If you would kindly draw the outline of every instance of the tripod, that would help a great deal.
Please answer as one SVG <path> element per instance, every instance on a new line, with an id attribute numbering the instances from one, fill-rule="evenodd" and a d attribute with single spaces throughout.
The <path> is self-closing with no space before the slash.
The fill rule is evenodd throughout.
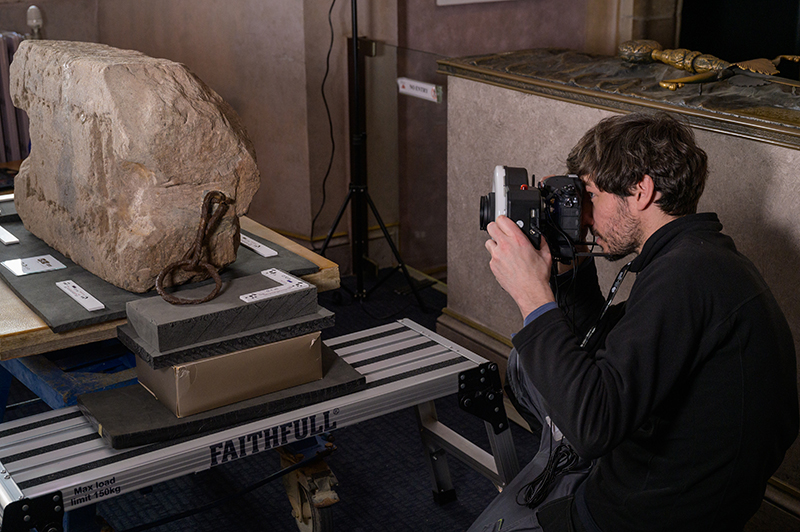
<path id="1" fill-rule="evenodd" d="M 357 0 L 351 0 L 352 12 L 352 37 L 349 41 L 348 75 L 350 80 L 349 89 L 350 145 L 351 180 L 348 193 L 327 235 L 320 252 L 324 256 L 335 229 L 340 222 L 348 204 L 351 204 L 352 246 L 352 259 L 353 269 L 356 276 L 356 291 L 352 294 L 355 299 L 364 300 L 396 271 L 401 269 L 420 307 L 425 310 L 424 304 L 402 258 L 392 239 L 369 194 L 367 185 L 366 132 L 366 106 L 363 96 L 366 87 L 364 62 L 367 40 L 358 38 Z M 398 264 L 393 270 L 367 292 L 364 287 L 364 264 L 368 247 L 368 208 L 372 211 Z"/>

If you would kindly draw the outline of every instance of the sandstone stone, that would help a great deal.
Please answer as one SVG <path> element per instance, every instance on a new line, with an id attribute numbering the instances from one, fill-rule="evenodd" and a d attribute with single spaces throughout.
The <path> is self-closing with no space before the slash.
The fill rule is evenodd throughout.
<path id="1" fill-rule="evenodd" d="M 15 205 L 25 228 L 87 270 L 121 288 L 142 293 L 154 287 L 156 276 L 166 265 L 181 259 L 195 240 L 204 194 L 215 189 L 235 200 L 209 241 L 210 262 L 220 267 L 235 261 L 239 240 L 239 217 L 245 214 L 260 182 L 253 147 L 236 112 L 182 64 L 100 44 L 42 40 L 22 42 L 11 67 L 11 90 L 14 104 L 28 113 L 30 120 L 31 152 L 22 165 L 15 183 Z M 188 280 L 189 274 L 175 274 L 175 284 Z"/>

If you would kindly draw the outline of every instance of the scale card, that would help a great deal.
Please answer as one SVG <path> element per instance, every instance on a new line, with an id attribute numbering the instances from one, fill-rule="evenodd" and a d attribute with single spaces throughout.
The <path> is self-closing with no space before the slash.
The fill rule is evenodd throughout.
<path id="1" fill-rule="evenodd" d="M 241 300 L 247 303 L 251 303 L 275 297 L 279 295 L 300 290 L 309 288 L 310 286 L 307 282 L 290 275 L 280 270 L 274 268 L 260 272 L 262 275 L 276 284 L 273 287 L 246 294 L 240 296 Z"/>
<path id="2" fill-rule="evenodd" d="M 266 258 L 278 255 L 278 252 L 269 247 L 262 244 L 254 239 L 249 237 L 242 233 L 240 238 L 241 244 L 248 248 L 252 250 L 261 256 Z"/>
<path id="3" fill-rule="evenodd" d="M 94 297 L 72 280 L 67 280 L 54 283 L 57 287 L 63 291 L 88 311 L 95 311 L 104 309 L 105 305 Z"/>
<path id="4" fill-rule="evenodd" d="M 7 260 L 1 263 L 4 266 L 11 271 L 14 275 L 19 276 L 57 270 L 66 268 L 66 266 L 51 255 L 47 254 L 28 258 Z"/>

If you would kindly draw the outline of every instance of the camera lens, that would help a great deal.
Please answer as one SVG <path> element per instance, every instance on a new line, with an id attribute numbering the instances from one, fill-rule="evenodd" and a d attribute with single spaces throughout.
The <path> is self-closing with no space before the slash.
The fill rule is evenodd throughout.
<path id="1" fill-rule="evenodd" d="M 494 221 L 494 215 L 495 211 L 494 204 L 494 193 L 490 193 L 489 195 L 480 197 L 480 230 L 486 230 L 488 224 Z"/>

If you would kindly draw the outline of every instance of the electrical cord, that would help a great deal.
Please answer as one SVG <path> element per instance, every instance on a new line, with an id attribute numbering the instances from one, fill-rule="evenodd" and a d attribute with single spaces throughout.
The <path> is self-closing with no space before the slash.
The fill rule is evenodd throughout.
<path id="1" fill-rule="evenodd" d="M 578 267 L 577 260 L 577 250 L 572 240 L 553 219 L 549 209 L 544 210 L 547 217 L 549 224 L 569 246 L 570 254 L 570 260 L 572 264 L 570 290 L 572 292 L 573 302 L 576 298 L 577 292 L 577 271 Z M 551 265 L 555 288 L 555 297 L 557 305 L 561 308 L 567 308 L 568 295 L 565 292 L 562 296 L 557 278 L 558 274 L 558 262 L 553 260 Z M 568 319 L 570 323 L 572 330 L 576 330 L 575 306 L 573 305 L 569 311 Z"/>
<path id="2" fill-rule="evenodd" d="M 533 509 L 540 505 L 551 491 L 557 479 L 562 476 L 578 471 L 572 467 L 580 461 L 579 457 L 569 444 L 562 440 L 551 454 L 544 469 L 534 480 L 519 489 L 516 499 L 517 504 Z"/>
<path id="3" fill-rule="evenodd" d="M 335 153 L 335 143 L 332 119 L 329 105 L 325 93 L 325 86 L 330 70 L 330 59 L 334 42 L 334 30 L 332 22 L 332 12 L 337 0 L 333 0 L 328 12 L 328 22 L 330 30 L 330 41 L 326 59 L 326 67 L 321 86 L 321 93 L 327 117 L 331 146 L 331 152 L 326 172 L 322 182 L 322 202 L 317 212 L 312 220 L 310 235 L 310 244 L 313 251 L 318 251 L 314 244 L 314 226 L 324 207 L 326 202 L 326 185 L 331 171 Z"/>

